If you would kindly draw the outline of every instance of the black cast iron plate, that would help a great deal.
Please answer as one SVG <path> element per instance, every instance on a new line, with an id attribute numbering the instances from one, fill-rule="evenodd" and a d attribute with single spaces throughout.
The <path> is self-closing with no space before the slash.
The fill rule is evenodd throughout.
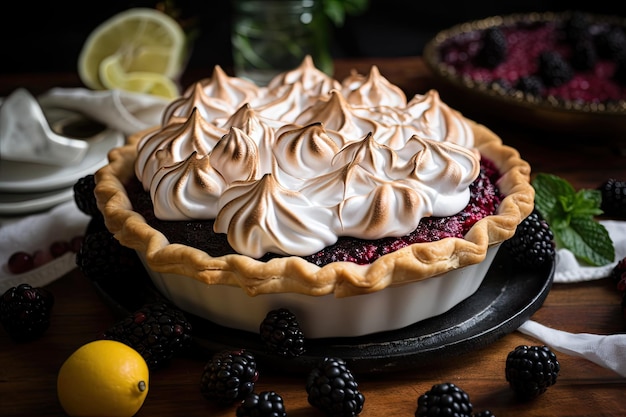
<path id="1" fill-rule="evenodd" d="M 482 284 L 474 294 L 447 312 L 440 315 L 397 330 L 356 337 L 340 338 L 306 339 L 306 354 L 292 359 L 285 359 L 266 352 L 258 334 L 224 327 L 190 314 L 186 315 L 192 324 L 197 348 L 208 353 L 227 348 L 245 348 L 253 353 L 259 364 L 278 373 L 300 373 L 309 371 L 324 356 L 341 357 L 348 362 L 352 371 L 360 373 L 379 373 L 410 369 L 482 348 L 514 331 L 535 312 L 541 307 L 552 285 L 555 263 L 551 262 L 538 270 L 525 270 L 513 263 L 506 250 L 500 249 Z M 138 308 L 141 304 L 165 299 L 145 276 L 141 289 L 128 297 L 127 289 L 119 292 L 114 288 L 105 289 L 101 284 L 93 282 L 101 296 L 118 315 L 126 315 Z M 122 298 L 116 294 L 126 294 Z"/>

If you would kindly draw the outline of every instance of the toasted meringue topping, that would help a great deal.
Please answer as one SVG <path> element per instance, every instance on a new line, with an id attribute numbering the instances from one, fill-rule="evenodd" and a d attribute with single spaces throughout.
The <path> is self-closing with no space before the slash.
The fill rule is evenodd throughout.
<path id="1" fill-rule="evenodd" d="M 295 123 L 305 125 L 317 122 L 323 123 L 326 129 L 332 130 L 341 134 L 346 138 L 353 140 L 362 138 L 369 133 L 375 133 L 378 128 L 378 123 L 371 119 L 361 117 L 354 112 L 351 106 L 341 94 L 338 90 L 332 90 L 326 99 L 321 99 L 304 111 L 296 118 Z"/>
<path id="2" fill-rule="evenodd" d="M 260 87 L 253 83 L 244 79 L 228 76 L 218 64 L 214 69 L 212 76 L 197 82 L 202 88 L 206 96 L 228 103 L 235 108 L 239 107 L 240 103 L 244 103 L 250 101 L 259 94 Z M 189 89 L 184 95 L 185 97 L 189 96 Z M 191 89 L 195 88 L 192 85 Z"/>
<path id="3" fill-rule="evenodd" d="M 343 90 L 343 94 L 351 104 L 358 107 L 373 108 L 381 107 L 404 108 L 407 103 L 406 95 L 399 87 L 392 84 L 385 78 L 380 73 L 376 66 L 372 66 L 368 75 L 364 76 L 352 71 L 350 76 L 342 82 Z"/>
<path id="4" fill-rule="evenodd" d="M 160 167 L 172 165 L 186 159 L 192 152 L 197 152 L 201 155 L 207 154 L 227 131 L 205 121 L 195 109 L 189 117 L 182 122 L 166 125 L 163 129 L 147 134 L 137 146 L 143 150 L 138 156 L 135 168 L 136 176 L 144 184 L 144 189 L 148 190 L 153 178 Z"/>
<path id="5" fill-rule="evenodd" d="M 210 120 L 229 117 L 233 112 L 234 108 L 232 104 L 225 100 L 222 100 L 208 96 L 200 83 L 195 83 L 191 88 L 187 96 L 180 97 L 172 102 L 165 110 L 162 117 L 162 124 L 166 125 L 170 122 L 188 118 L 194 110 L 197 110 L 205 120 Z"/>
<path id="6" fill-rule="evenodd" d="M 193 152 L 188 158 L 174 165 L 161 168 L 154 177 L 150 191 L 156 217 L 166 216 L 171 220 L 214 219 L 218 212 L 218 202 L 226 183 L 223 177 L 211 166 L 209 156 L 198 156 L 197 152 Z"/>
<path id="7" fill-rule="evenodd" d="M 235 250 L 250 257 L 260 257 L 269 252 L 304 256 L 314 253 L 344 236 L 374 239 L 411 233 L 424 216 L 449 216 L 463 209 L 469 200 L 469 186 L 479 174 L 479 153 L 475 150 L 472 129 L 463 117 L 443 103 L 435 91 L 415 96 L 408 102 L 402 90 L 387 81 L 374 66 L 367 76 L 354 72 L 341 83 L 315 68 L 308 57 L 297 69 L 279 75 L 266 87 L 249 86 L 250 82 L 227 76 L 218 66 L 210 79 L 201 80 L 165 110 L 162 127 L 145 135 L 139 143 L 135 173 L 152 196 L 156 216 L 164 220 L 215 219 L 215 232 L 224 233 Z"/>
<path id="8" fill-rule="evenodd" d="M 307 91 L 309 95 L 322 95 L 334 89 L 341 89 L 341 83 L 326 74 L 322 71 L 316 68 L 311 57 L 306 56 L 300 66 L 295 69 L 278 75 L 268 83 L 268 89 L 271 90 L 286 84 L 295 84 L 297 83 L 302 85 L 303 90 Z"/>
<path id="9" fill-rule="evenodd" d="M 462 117 L 459 112 L 451 108 L 441 100 L 439 95 L 435 90 L 431 90 L 422 96 L 416 94 L 407 105 L 407 113 L 410 114 L 415 125 L 420 131 L 422 137 L 439 141 L 446 141 L 456 143 L 464 146 L 470 148 L 474 146 L 474 138 L 470 127 Z"/>
<path id="10" fill-rule="evenodd" d="M 329 227 L 333 217 L 330 210 L 314 205 L 305 197 L 296 191 L 288 190 L 280 186 L 271 174 L 266 174 L 258 181 L 235 184 L 224 192 L 223 198 L 225 202 L 217 216 L 214 228 L 217 233 L 227 233 L 229 242 L 235 250 L 248 253 L 253 257 L 260 257 L 268 252 L 295 255 L 307 255 L 335 242 L 337 238 Z"/>

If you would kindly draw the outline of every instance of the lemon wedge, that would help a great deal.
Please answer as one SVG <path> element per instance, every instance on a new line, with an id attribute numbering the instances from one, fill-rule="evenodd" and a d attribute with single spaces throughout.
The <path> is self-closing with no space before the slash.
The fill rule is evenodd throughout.
<path id="1" fill-rule="evenodd" d="M 87 38 L 80 52 L 78 62 L 78 73 L 83 83 L 88 87 L 94 89 L 111 89 L 115 88 L 173 97 L 178 96 L 178 88 L 174 80 L 179 76 L 184 64 L 185 36 L 183 29 L 174 19 L 159 10 L 148 8 L 132 8 L 115 15 L 102 23 L 93 30 Z"/>

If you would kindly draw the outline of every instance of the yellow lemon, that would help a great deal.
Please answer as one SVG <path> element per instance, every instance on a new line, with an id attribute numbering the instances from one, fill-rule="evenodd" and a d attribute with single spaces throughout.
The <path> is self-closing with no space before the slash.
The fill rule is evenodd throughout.
<path id="1" fill-rule="evenodd" d="M 85 344 L 79 348 L 68 357 L 59 370 L 57 381 L 57 392 L 60 403 L 65 412 L 70 416 L 85 416 L 130 417 L 136 414 L 143 404 L 148 392 L 149 380 L 149 369 L 143 357 L 135 350 L 120 342 L 109 340 L 99 340 Z"/>
<path id="2" fill-rule="evenodd" d="M 84 84 L 92 89 L 121 88 L 129 89 L 137 86 L 134 81 L 127 85 L 117 85 L 119 78 L 109 78 L 111 70 L 101 69 L 102 65 L 109 66 L 114 65 L 117 70 L 130 75 L 135 73 L 134 78 L 142 78 L 147 73 L 153 73 L 172 80 L 176 78 L 182 70 L 186 45 L 184 32 L 179 23 L 165 13 L 155 9 L 139 7 L 120 12 L 96 27 L 87 38 L 80 52 L 78 62 L 78 73 Z"/>

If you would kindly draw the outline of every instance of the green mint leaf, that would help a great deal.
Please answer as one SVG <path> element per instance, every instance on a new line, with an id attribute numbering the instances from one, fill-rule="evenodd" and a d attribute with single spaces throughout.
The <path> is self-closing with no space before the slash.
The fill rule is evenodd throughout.
<path id="1" fill-rule="evenodd" d="M 535 190 L 535 207 L 548 223 L 553 231 L 557 246 L 568 249 L 580 260 L 589 264 L 597 266 L 605 265 L 613 261 L 615 255 L 613 243 L 606 229 L 593 218 L 603 212 L 600 208 L 601 200 L 601 194 L 599 190 L 582 189 L 577 192 L 567 181 L 555 175 L 541 173 L 536 175 L 532 183 Z"/>
<path id="2" fill-rule="evenodd" d="M 566 181 L 554 175 L 541 173 L 536 175 L 532 183 L 535 190 L 535 205 L 537 209 L 548 222 L 554 227 L 561 223 L 568 223 L 567 207 L 574 198 L 576 192 L 572 186 Z"/>
<path id="3" fill-rule="evenodd" d="M 572 216 L 596 216 L 601 214 L 604 212 L 600 209 L 601 199 L 601 192 L 598 190 L 582 189 L 576 193 Z"/>
<path id="4" fill-rule="evenodd" d="M 590 217 L 573 217 L 569 227 L 561 230 L 560 229 L 558 234 L 559 238 L 559 243 L 568 249 L 579 259 L 591 265 L 599 266 L 611 263 L 614 259 L 614 249 L 613 244 L 605 227 Z"/>

